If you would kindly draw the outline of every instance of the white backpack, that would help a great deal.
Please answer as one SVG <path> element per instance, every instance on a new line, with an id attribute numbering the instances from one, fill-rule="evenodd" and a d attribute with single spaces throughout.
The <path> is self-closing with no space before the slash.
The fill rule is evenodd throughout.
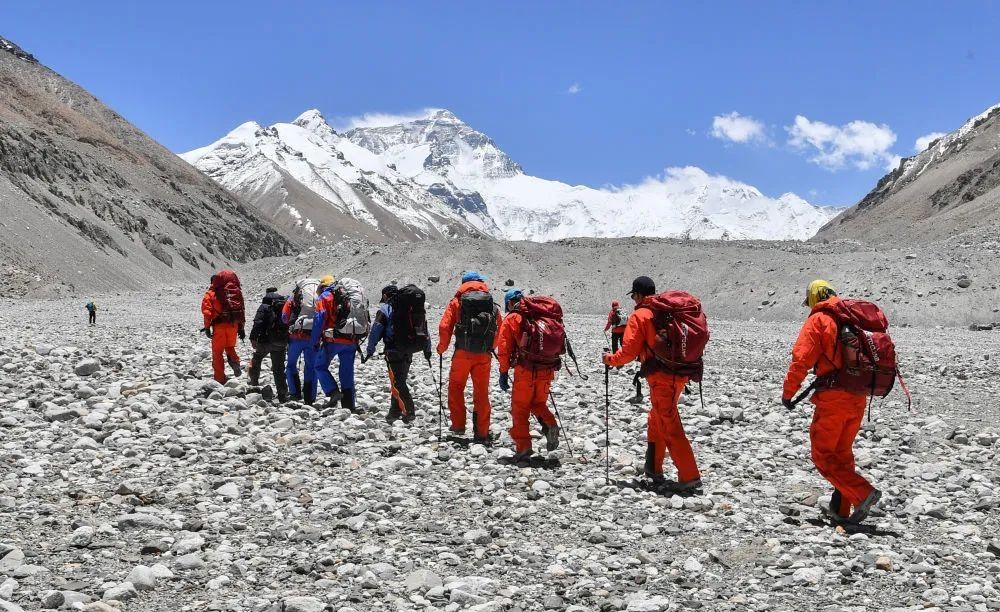
<path id="1" fill-rule="evenodd" d="M 291 323 L 290 332 L 307 331 L 312 330 L 315 313 L 315 302 L 318 297 L 316 293 L 319 286 L 319 280 L 310 278 L 300 280 L 296 283 L 296 287 L 300 290 L 302 295 L 298 317 Z"/>
<path id="2" fill-rule="evenodd" d="M 350 305 L 350 312 L 334 331 L 337 335 L 361 338 L 368 334 L 371 322 L 369 310 L 369 303 L 362 285 L 356 280 L 349 278 L 342 278 L 334 286 L 338 285 L 348 294 Z M 327 330 L 328 335 L 331 330 Z"/>

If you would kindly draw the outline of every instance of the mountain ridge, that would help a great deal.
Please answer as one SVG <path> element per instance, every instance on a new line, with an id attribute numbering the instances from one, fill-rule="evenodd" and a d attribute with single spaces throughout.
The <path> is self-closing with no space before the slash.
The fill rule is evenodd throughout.
<path id="1" fill-rule="evenodd" d="M 833 215 L 828 209 L 813 206 L 793 193 L 770 199 L 752 186 L 695 168 L 668 168 L 661 177 L 650 177 L 637 184 L 599 190 L 585 185 L 570 185 L 529 175 L 487 135 L 472 128 L 447 109 L 431 109 L 402 121 L 352 127 L 338 133 L 317 109 L 307 110 L 290 123 L 277 123 L 266 128 L 253 123 L 255 134 L 251 139 L 244 124 L 212 144 L 180 155 L 228 188 L 257 203 L 244 166 L 232 147 L 258 147 L 257 131 L 277 130 L 279 137 L 292 124 L 307 134 L 304 139 L 323 142 L 326 158 L 316 157 L 316 151 L 304 151 L 294 137 L 276 143 L 309 160 L 314 167 L 345 162 L 357 165 L 410 189 L 406 197 L 413 197 L 414 186 L 473 226 L 473 232 L 439 232 L 445 237 L 480 234 L 500 239 L 546 241 L 572 237 L 624 237 L 633 236 L 740 239 L 806 239 Z M 319 193 L 336 208 L 336 195 Z M 288 167 L 289 162 L 272 154 L 273 161 Z M 381 230 L 371 218 L 360 218 L 370 226 Z M 294 209 L 295 202 L 284 202 Z"/>

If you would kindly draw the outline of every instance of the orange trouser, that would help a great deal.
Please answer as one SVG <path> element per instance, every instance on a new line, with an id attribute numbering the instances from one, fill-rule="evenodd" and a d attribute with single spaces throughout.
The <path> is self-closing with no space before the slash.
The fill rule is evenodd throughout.
<path id="1" fill-rule="evenodd" d="M 669 451 L 671 459 L 677 470 L 679 482 L 686 482 L 701 478 L 690 443 L 683 429 L 678 410 L 678 401 L 688 378 L 655 371 L 647 376 L 647 380 L 652 407 L 648 415 L 647 438 L 648 445 L 646 470 L 649 475 L 662 474 L 665 455 Z"/>
<path id="2" fill-rule="evenodd" d="M 840 508 L 830 508 L 842 516 L 849 515 L 849 507 L 859 505 L 873 490 L 872 484 L 856 472 L 853 450 L 853 444 L 862 424 L 867 398 L 837 390 L 822 390 L 812 397 L 812 402 L 815 406 L 810 432 L 812 459 L 819 472 L 840 494 L 833 497 L 841 500 Z"/>
<path id="3" fill-rule="evenodd" d="M 218 323 L 212 326 L 213 336 L 211 340 L 212 352 L 212 363 L 215 381 L 225 384 L 227 378 L 225 367 L 224 354 L 231 361 L 240 362 L 236 349 L 238 327 L 236 323 Z"/>
<path id="4" fill-rule="evenodd" d="M 517 365 L 514 370 L 514 376 L 511 395 L 511 408 L 512 426 L 509 432 L 511 437 L 515 444 L 516 451 L 520 452 L 531 448 L 532 442 L 529 427 L 529 415 L 534 415 L 546 425 L 551 427 L 557 423 L 551 411 L 547 407 L 547 403 L 551 384 L 555 376 L 554 369 L 541 369 L 535 370 Z"/>
<path id="5" fill-rule="evenodd" d="M 489 433 L 491 411 L 489 391 L 492 357 L 490 353 L 480 354 L 457 349 L 453 356 L 450 369 L 448 387 L 448 405 L 452 427 L 459 429 L 465 428 L 466 424 L 465 387 L 471 374 L 473 389 L 473 400 L 475 421 L 473 425 L 475 436 L 484 437 Z"/>

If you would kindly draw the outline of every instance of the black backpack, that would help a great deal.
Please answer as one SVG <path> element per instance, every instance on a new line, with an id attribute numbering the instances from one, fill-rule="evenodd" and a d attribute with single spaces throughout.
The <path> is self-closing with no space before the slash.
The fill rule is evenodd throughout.
<path id="1" fill-rule="evenodd" d="M 285 296 L 279 296 L 271 302 L 271 313 L 272 317 L 269 329 L 267 333 L 269 341 L 273 343 L 283 343 L 289 341 L 289 327 L 282 322 L 282 312 L 286 302 Z"/>
<path id="2" fill-rule="evenodd" d="M 411 283 L 400 289 L 389 301 L 391 308 L 391 323 L 393 330 L 393 334 L 390 340 L 391 350 L 409 354 L 420 352 L 427 348 L 429 336 L 425 308 L 425 293 L 419 288 Z"/>
<path id="3" fill-rule="evenodd" d="M 489 292 L 471 291 L 460 295 L 460 312 L 459 321 L 455 328 L 456 342 L 456 348 L 462 350 L 474 353 L 487 354 L 492 351 L 498 324 L 498 310 Z"/>

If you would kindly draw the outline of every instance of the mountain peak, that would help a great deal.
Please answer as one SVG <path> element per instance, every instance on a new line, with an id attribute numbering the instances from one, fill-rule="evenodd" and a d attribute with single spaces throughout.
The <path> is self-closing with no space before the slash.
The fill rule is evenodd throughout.
<path id="1" fill-rule="evenodd" d="M 38 60 L 31 54 L 25 51 L 15 43 L 1 36 L 0 37 L 0 51 L 5 51 L 11 53 L 16 57 L 32 63 L 38 63 Z"/>
<path id="2" fill-rule="evenodd" d="M 314 130 L 319 127 L 325 126 L 329 127 L 327 121 L 319 110 L 314 108 L 301 113 L 292 123 L 305 129 L 310 130 Z"/>

